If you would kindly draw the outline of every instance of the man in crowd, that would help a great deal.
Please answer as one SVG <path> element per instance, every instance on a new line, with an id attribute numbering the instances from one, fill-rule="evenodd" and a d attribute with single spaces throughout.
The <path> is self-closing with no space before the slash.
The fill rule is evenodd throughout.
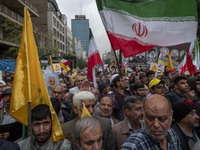
<path id="1" fill-rule="evenodd" d="M 74 135 L 74 142 L 78 150 L 101 150 L 103 141 L 103 135 L 100 122 L 96 119 L 90 117 L 86 117 L 81 119 L 80 119 L 76 122 L 75 126 Z"/>
<path id="2" fill-rule="evenodd" d="M 143 101 L 141 97 L 135 96 L 129 96 L 131 97 L 127 97 L 124 101 L 124 111 L 126 116 L 124 120 L 120 122 L 115 125 L 114 126 L 112 130 L 113 132 L 114 141 L 115 145 L 115 149 L 118 150 L 120 149 L 120 147 L 132 133 L 137 132 L 142 126 L 141 122 L 143 121 Z"/>
<path id="3" fill-rule="evenodd" d="M 61 124 L 70 120 L 70 115 L 72 110 L 72 106 L 71 105 L 67 100 L 63 99 L 64 91 L 63 87 L 61 85 L 57 85 L 55 86 L 54 87 L 52 92 L 52 96 L 50 97 L 55 98 L 57 98 L 59 101 L 61 106 L 61 110 L 60 115 L 62 116 L 59 116 L 59 120 Z M 63 117 L 63 121 L 62 119 Z"/>
<path id="4" fill-rule="evenodd" d="M 182 150 L 192 150 L 194 145 L 199 139 L 199 137 L 195 130 L 199 125 L 199 117 L 196 113 L 195 107 L 190 104 L 185 102 L 176 102 L 175 104 L 174 102 L 173 108 L 174 114 L 173 112 L 173 117 L 176 123 L 171 127 L 176 131 L 176 132 L 178 135 L 181 142 L 182 148 Z"/>
<path id="5" fill-rule="evenodd" d="M 112 101 L 111 97 L 107 96 L 105 96 L 101 98 L 100 101 L 99 107 L 100 109 L 100 116 L 105 117 L 110 119 L 111 123 L 111 127 L 118 122 L 118 120 L 112 116 L 113 108 L 113 99 Z"/>
<path id="6" fill-rule="evenodd" d="M 49 106 L 44 104 L 40 104 L 31 110 L 31 112 L 32 128 L 34 137 L 33 142 L 29 137 L 23 140 L 18 143 L 21 150 L 26 150 L 30 149 L 31 145 L 31 141 L 33 143 L 33 145 L 34 149 L 39 150 L 39 149 L 43 150 L 64 150 L 68 149 L 71 150 L 71 146 L 70 142 L 66 139 L 59 141 L 61 142 L 56 143 L 53 142 L 52 133 L 52 119 L 50 110 Z"/>
<path id="7" fill-rule="evenodd" d="M 136 82 L 138 83 L 133 83 L 135 84 L 131 85 L 131 92 L 135 95 L 139 96 L 143 98 L 145 98 L 144 88 L 144 84 L 140 82 Z"/>
<path id="8" fill-rule="evenodd" d="M 2 139 L 0 139 L 0 150 L 20 150 L 20 149 L 17 143 L 13 143 L 9 141 Z"/>
<path id="9" fill-rule="evenodd" d="M 147 78 L 147 82 L 146 84 L 149 88 L 149 83 L 155 76 L 155 72 L 151 70 L 146 73 Z"/>
<path id="10" fill-rule="evenodd" d="M 94 111 L 95 103 L 96 105 L 95 97 L 91 92 L 87 91 L 81 91 L 73 96 L 73 109 L 77 116 L 76 118 L 70 121 L 63 124 L 62 127 L 63 132 L 66 138 L 70 140 L 71 142 L 73 139 L 73 134 L 76 122 L 81 118 L 82 111 L 84 102 L 85 106 L 91 115 L 93 115 Z M 103 149 L 108 150 L 114 150 L 113 139 L 111 128 L 110 120 L 106 118 L 98 116 L 94 116 L 94 118 L 95 118 L 101 123 L 103 135 Z"/>
<path id="11" fill-rule="evenodd" d="M 138 132 L 131 135 L 121 147 L 121 150 L 153 150 L 153 149 L 157 150 L 161 149 L 165 150 L 169 149 L 170 150 L 181 150 L 181 144 L 179 139 L 178 136 L 174 130 L 170 129 L 170 127 L 172 119 L 172 114 L 173 114 L 171 106 L 169 101 L 163 96 L 156 94 L 154 94 L 145 100 L 143 104 L 144 116 L 144 122 L 145 126 Z"/>
<path id="12" fill-rule="evenodd" d="M 165 93 L 165 86 L 163 81 L 156 78 L 155 78 L 151 80 L 149 84 L 150 93 L 147 95 L 147 98 L 150 96 L 154 94 L 164 95 Z"/>
<path id="13" fill-rule="evenodd" d="M 70 89 L 69 90 L 70 93 L 75 94 L 79 92 L 80 91 L 81 83 L 83 82 L 84 78 L 83 76 L 77 76 L 75 83 L 76 86 Z"/>
<path id="14" fill-rule="evenodd" d="M 123 104 L 125 98 L 131 95 L 130 91 L 126 90 L 128 88 L 126 83 L 125 85 L 125 81 L 126 82 L 122 76 L 118 75 L 119 76 L 115 77 L 114 82 L 115 87 L 116 87 L 114 91 L 111 95 L 111 99 L 112 98 L 114 102 L 113 109 L 113 115 L 117 120 L 121 121 L 125 118 L 124 117 Z"/>
<path id="15" fill-rule="evenodd" d="M 180 102 L 185 102 L 183 101 L 187 100 L 191 101 L 193 98 L 192 96 L 191 98 L 190 89 L 188 85 L 186 77 L 182 76 L 177 76 L 174 80 L 174 91 L 166 93 L 165 96 L 171 103 L 173 105 L 174 103 L 179 101 Z M 188 95 L 186 98 L 186 93 L 188 93 Z"/>
<path id="16" fill-rule="evenodd" d="M 140 82 L 144 84 L 148 83 L 147 82 L 147 77 L 145 73 L 141 73 L 139 76 Z"/>

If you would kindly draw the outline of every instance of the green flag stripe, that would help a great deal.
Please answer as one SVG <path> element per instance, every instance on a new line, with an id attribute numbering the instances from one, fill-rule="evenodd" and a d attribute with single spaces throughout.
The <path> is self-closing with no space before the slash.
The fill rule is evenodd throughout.
<path id="1" fill-rule="evenodd" d="M 130 14 L 139 16 L 140 17 L 150 18 L 155 17 L 164 17 L 162 16 L 169 17 L 180 17 L 191 16 L 195 16 L 196 22 L 197 20 L 197 14 L 196 1 L 194 0 L 154 0 L 145 2 L 137 3 L 124 1 L 118 0 L 96 0 L 97 6 L 99 10 L 99 11 L 107 9 L 120 12 L 125 14 L 125 12 Z"/>
<path id="2" fill-rule="evenodd" d="M 90 35 L 89 34 L 89 39 L 90 41 L 92 37 L 93 39 L 93 34 L 91 28 L 89 29 Z"/>

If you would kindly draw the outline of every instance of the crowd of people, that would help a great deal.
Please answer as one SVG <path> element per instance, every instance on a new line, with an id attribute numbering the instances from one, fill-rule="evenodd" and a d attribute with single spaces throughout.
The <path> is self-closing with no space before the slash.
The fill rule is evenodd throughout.
<path id="1" fill-rule="evenodd" d="M 22 136 L 22 124 L 10 116 L 10 104 L 12 92 L 12 82 L 14 77 L 14 73 L 6 72 L 3 78 L 0 82 L 0 149 L 11 150 L 29 150 L 32 143 L 35 150 L 115 150 L 185 150 L 200 150 L 200 130 L 199 125 L 200 117 L 200 73 L 188 76 L 178 76 L 174 78 L 170 78 L 167 73 L 155 72 L 151 70 L 144 71 L 139 67 L 128 74 L 123 71 L 119 72 L 115 70 L 105 74 L 101 71 L 96 71 L 96 80 L 99 87 L 94 87 L 92 82 L 87 79 L 86 72 L 79 72 L 74 81 L 70 72 L 66 74 L 59 74 L 59 84 L 56 84 L 55 77 L 49 77 L 47 87 L 52 105 L 58 117 L 65 138 L 57 143 L 52 140 L 52 121 L 51 112 L 49 106 L 44 104 L 40 104 L 31 110 L 32 129 L 34 137 L 32 141 L 28 133 L 28 129 L 25 130 L 25 135 Z M 84 104 L 92 117 L 81 117 Z"/>

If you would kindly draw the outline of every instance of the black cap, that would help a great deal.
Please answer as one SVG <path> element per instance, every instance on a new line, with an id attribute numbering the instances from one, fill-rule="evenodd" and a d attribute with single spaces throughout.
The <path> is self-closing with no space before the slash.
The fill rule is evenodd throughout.
<path id="1" fill-rule="evenodd" d="M 12 88 L 8 88 L 2 92 L 1 96 L 3 99 L 4 95 L 8 94 L 12 94 Z"/>
<path id="2" fill-rule="evenodd" d="M 173 104 L 173 108 L 174 114 L 173 112 L 173 117 L 176 122 L 178 122 L 184 118 L 194 109 L 195 109 L 194 106 L 188 103 L 184 102 L 177 102 Z"/>

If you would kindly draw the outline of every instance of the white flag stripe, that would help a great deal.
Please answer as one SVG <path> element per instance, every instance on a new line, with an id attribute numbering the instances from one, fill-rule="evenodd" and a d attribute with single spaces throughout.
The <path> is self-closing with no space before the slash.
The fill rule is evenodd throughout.
<path id="1" fill-rule="evenodd" d="M 100 12 L 102 19 L 103 22 L 107 31 L 108 31 L 119 36 L 121 35 L 125 36 L 128 40 L 133 40 L 137 36 L 138 40 L 143 41 L 141 42 L 148 43 L 153 45 L 166 46 L 175 45 L 190 42 L 194 40 L 195 40 L 196 36 L 197 26 L 197 22 L 193 21 L 181 22 L 177 22 L 157 21 L 151 21 L 145 22 L 145 21 L 134 18 L 132 16 L 128 16 L 115 12 L 104 10 L 100 11 Z M 146 37 L 138 37 L 132 29 L 133 24 L 139 22 L 142 24 L 140 25 L 145 25 L 148 31 L 148 33 Z M 187 29 L 192 26 L 191 30 L 185 30 L 185 32 L 182 30 Z M 173 17 L 170 18 L 173 19 Z"/>

